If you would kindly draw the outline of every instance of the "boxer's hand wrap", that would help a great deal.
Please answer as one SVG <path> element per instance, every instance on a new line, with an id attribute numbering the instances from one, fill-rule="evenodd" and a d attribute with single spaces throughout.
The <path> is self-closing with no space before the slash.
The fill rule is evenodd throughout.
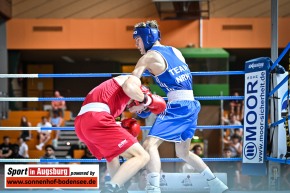
<path id="1" fill-rule="evenodd" d="M 127 130 L 132 136 L 137 137 L 138 137 L 138 136 L 140 132 L 141 131 L 140 126 L 137 121 L 136 119 L 132 118 L 128 118 L 121 121 L 121 126 Z"/>

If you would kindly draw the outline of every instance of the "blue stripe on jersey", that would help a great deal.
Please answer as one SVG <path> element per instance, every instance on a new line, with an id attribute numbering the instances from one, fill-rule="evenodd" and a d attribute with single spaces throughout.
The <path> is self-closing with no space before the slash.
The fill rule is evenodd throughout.
<path id="1" fill-rule="evenodd" d="M 162 56 L 165 60 L 167 64 L 167 68 L 164 72 L 159 75 L 152 77 L 155 81 L 161 88 L 166 94 L 170 91 L 179 90 L 192 90 L 192 76 L 187 64 L 180 60 L 175 54 L 171 46 L 154 46 L 149 50 L 151 51 L 155 51 L 162 55 Z"/>

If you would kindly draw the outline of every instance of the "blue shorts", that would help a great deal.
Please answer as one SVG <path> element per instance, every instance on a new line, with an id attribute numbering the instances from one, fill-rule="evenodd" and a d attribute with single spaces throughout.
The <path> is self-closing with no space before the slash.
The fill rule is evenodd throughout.
<path id="1" fill-rule="evenodd" d="M 198 114 L 201 108 L 199 101 L 196 100 L 192 101 L 186 100 L 184 101 L 176 101 L 168 102 L 166 110 L 161 114 L 157 118 L 154 124 L 148 134 L 148 136 L 159 138 L 165 141 L 175 142 L 179 142 L 187 140 L 189 138 L 193 138 L 197 124 Z"/>

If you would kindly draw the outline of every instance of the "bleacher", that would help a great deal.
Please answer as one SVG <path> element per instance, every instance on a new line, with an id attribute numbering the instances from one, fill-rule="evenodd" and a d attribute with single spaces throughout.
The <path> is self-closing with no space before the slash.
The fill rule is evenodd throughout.
<path id="1" fill-rule="evenodd" d="M 26 116 L 28 120 L 32 125 L 32 127 L 36 126 L 38 124 L 37 123 L 41 122 L 41 117 L 45 115 L 48 119 L 50 116 L 50 112 L 48 111 L 10 111 L 8 114 L 8 119 L 4 120 L 0 120 L 0 126 L 3 127 L 7 126 L 8 127 L 19 127 L 20 125 L 20 121 L 22 116 Z M 29 154 L 30 158 L 38 158 L 44 155 L 44 150 L 41 151 L 37 150 L 35 146 L 39 143 L 38 139 L 37 138 L 38 132 L 34 130 L 32 132 L 31 130 L 32 138 L 28 141 L 26 142 L 29 148 Z M 13 143 L 18 143 L 17 139 L 20 135 L 22 131 L 8 131 L 0 130 L 0 143 L 4 142 L 3 141 L 3 136 L 9 136 L 10 138 L 10 143 L 15 144 Z M 72 119 L 72 115 L 71 111 L 65 111 L 64 116 L 64 121 L 62 126 L 64 126 L 66 121 L 68 121 Z M 52 140 L 55 136 L 56 132 L 52 130 L 51 138 L 48 144 L 52 144 Z"/>

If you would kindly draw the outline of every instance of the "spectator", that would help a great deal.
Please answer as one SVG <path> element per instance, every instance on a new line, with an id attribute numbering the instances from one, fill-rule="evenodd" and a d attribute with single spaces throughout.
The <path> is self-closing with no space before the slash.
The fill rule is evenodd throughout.
<path id="1" fill-rule="evenodd" d="M 28 146 L 25 141 L 24 138 L 20 137 L 18 138 L 19 146 L 19 155 L 23 156 L 25 158 L 29 158 L 28 150 Z"/>
<path id="2" fill-rule="evenodd" d="M 87 147 L 85 148 L 85 152 L 84 155 L 80 158 L 83 159 L 95 159 L 95 158 Z"/>
<path id="3" fill-rule="evenodd" d="M 66 104 L 64 100 L 58 100 L 56 101 L 52 101 L 51 104 L 52 108 L 51 117 L 54 111 L 55 113 L 55 111 L 59 113 L 61 117 L 64 117 L 64 112 L 66 108 Z M 54 93 L 54 97 L 57 98 L 63 98 L 63 96 L 61 96 L 59 91 L 55 91 Z"/>
<path id="4" fill-rule="evenodd" d="M 230 114 L 235 114 L 237 118 L 238 121 L 239 119 L 239 121 L 243 119 L 243 108 L 244 102 L 240 100 L 234 100 L 230 102 Z M 238 92 L 234 92 L 234 96 L 239 96 L 239 93 Z"/>
<path id="5" fill-rule="evenodd" d="M 0 146 L 0 158 L 8 158 L 12 155 L 13 151 L 12 151 L 13 149 L 12 144 L 10 142 L 10 137 L 8 136 L 4 136 L 3 138 L 3 142 Z"/>
<path id="6" fill-rule="evenodd" d="M 242 125 L 242 123 L 238 120 L 236 115 L 234 113 L 230 113 L 229 118 L 230 119 L 223 118 L 223 120 L 224 124 L 229 125 Z"/>
<path id="7" fill-rule="evenodd" d="M 22 130 L 20 137 L 23 138 L 24 138 L 25 141 L 27 141 L 31 139 L 31 130 Z M 30 122 L 28 120 L 26 116 L 22 116 L 21 118 L 20 125 L 22 127 L 30 127 L 32 126 Z"/>
<path id="8" fill-rule="evenodd" d="M 42 150 L 43 146 L 50 140 L 51 130 L 44 130 L 46 131 L 39 130 L 38 132 L 39 144 L 35 146 L 38 150 Z M 51 122 L 50 124 L 45 116 L 44 116 L 40 119 L 42 120 L 41 122 L 37 124 L 37 127 L 52 127 Z"/>
<path id="9" fill-rule="evenodd" d="M 45 152 L 44 156 L 41 157 L 41 159 L 56 159 L 55 152 L 55 150 L 53 146 L 51 145 L 46 145 L 45 148 Z M 48 162 L 50 163 L 46 163 L 49 164 L 59 164 L 56 162 Z"/>
<path id="10" fill-rule="evenodd" d="M 53 116 L 51 117 L 50 118 L 49 122 L 51 123 L 52 127 L 61 127 L 63 123 L 63 119 L 60 115 L 58 111 L 53 111 Z M 60 130 L 56 130 L 55 132 L 56 132 L 55 138 L 53 139 L 52 143 L 55 148 L 57 148 L 57 144 L 60 134 Z"/>
<path id="11" fill-rule="evenodd" d="M 94 155 L 92 155 L 92 154 L 88 148 L 86 146 L 84 154 L 81 158 L 82 159 L 95 159 Z M 81 164 L 96 164 L 93 162 L 81 162 Z"/>
<path id="12" fill-rule="evenodd" d="M 195 144 L 191 151 L 197 155 L 202 158 L 204 157 L 203 152 L 202 146 L 200 144 L 196 144 L 196 146 Z"/>
<path id="13" fill-rule="evenodd" d="M 235 134 L 234 133 L 231 137 L 231 142 L 227 145 L 229 145 L 229 149 L 230 149 L 232 153 L 232 157 L 241 157 L 242 152 L 242 148 L 241 137 Z"/>
<path id="14" fill-rule="evenodd" d="M 147 182 L 147 171 L 145 168 L 140 170 L 139 171 L 135 176 L 135 181 L 132 183 L 130 185 L 128 189 L 128 190 L 143 191 L 145 190 Z"/>
<path id="15" fill-rule="evenodd" d="M 10 157 L 11 158 L 16 158 L 14 159 L 19 158 L 25 158 L 23 156 L 19 154 L 19 145 L 17 144 L 13 144 L 12 147 L 12 153 Z"/>
<path id="16" fill-rule="evenodd" d="M 68 149 L 68 154 L 67 152 L 66 158 L 74 158 L 74 150 L 82 150 L 86 149 L 86 148 L 85 144 L 81 141 L 79 139 L 78 144 L 72 144 L 69 150 Z"/>
<path id="17" fill-rule="evenodd" d="M 232 112 L 229 116 L 229 119 L 228 119 L 224 117 L 223 117 L 222 121 L 224 122 L 221 124 L 230 125 L 242 125 L 242 123 L 238 120 L 237 119 L 235 114 L 233 113 Z M 241 129 L 237 129 L 236 131 L 232 129 L 230 129 L 226 130 L 226 134 L 223 139 L 223 140 L 225 144 L 229 144 L 230 142 L 230 136 L 232 136 L 235 132 L 238 133 L 242 134 L 242 127 Z"/>

